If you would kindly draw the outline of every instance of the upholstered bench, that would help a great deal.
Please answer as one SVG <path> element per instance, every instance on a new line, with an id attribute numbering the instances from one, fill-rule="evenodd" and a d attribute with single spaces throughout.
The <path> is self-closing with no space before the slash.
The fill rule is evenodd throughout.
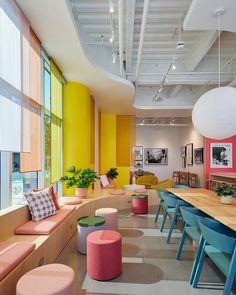
<path id="1" fill-rule="evenodd" d="M 137 214 L 147 214 L 148 212 L 148 195 L 142 194 L 136 194 L 132 195 L 132 213 Z"/>
<path id="2" fill-rule="evenodd" d="M 114 208 L 100 208 L 96 210 L 95 213 L 96 216 L 102 216 L 105 220 L 105 222 L 104 229 L 111 230 L 117 230 L 118 226 L 118 210 Z"/>
<path id="3" fill-rule="evenodd" d="M 76 207 L 74 206 L 63 206 L 58 210 L 56 215 L 51 216 L 44 219 L 36 222 L 31 220 L 22 225 L 15 230 L 15 234 L 32 235 L 48 235 L 60 224 L 74 211 Z"/>
<path id="4" fill-rule="evenodd" d="M 71 268 L 65 265 L 61 264 L 49 264 L 34 269 L 28 272 L 21 277 L 17 284 L 16 289 L 16 295 L 74 295 L 74 278 L 75 277 L 74 272 Z"/>
<path id="5" fill-rule="evenodd" d="M 35 243 L 19 242 L 8 242 L 2 241 L 4 242 L 0 242 L 0 281 L 10 272 L 21 262 L 33 251 L 35 247 Z"/>
<path id="6" fill-rule="evenodd" d="M 104 230 L 100 230 L 89 234 L 87 238 L 87 271 L 89 276 L 97 280 L 110 280 L 120 275 L 122 268 L 122 254 L 121 235 L 118 231 Z"/>

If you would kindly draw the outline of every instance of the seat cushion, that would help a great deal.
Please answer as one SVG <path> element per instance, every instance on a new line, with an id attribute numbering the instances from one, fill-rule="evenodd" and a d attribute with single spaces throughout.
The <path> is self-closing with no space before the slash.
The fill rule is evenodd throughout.
<path id="1" fill-rule="evenodd" d="M 27 256 L 33 251 L 35 247 L 35 243 L 18 242 L 12 243 L 14 242 L 8 242 L 2 241 L 4 242 L 0 242 L 0 280 L 2 279 L 12 270 Z"/>
<path id="2" fill-rule="evenodd" d="M 74 210 L 75 210 L 75 206 L 62 206 L 57 212 L 57 214 L 46 218 L 42 220 L 37 222 L 31 221 L 29 221 L 26 223 L 17 228 L 15 231 L 16 234 L 35 235 L 47 235 L 51 233 L 59 224 L 63 222 L 70 213 Z"/>

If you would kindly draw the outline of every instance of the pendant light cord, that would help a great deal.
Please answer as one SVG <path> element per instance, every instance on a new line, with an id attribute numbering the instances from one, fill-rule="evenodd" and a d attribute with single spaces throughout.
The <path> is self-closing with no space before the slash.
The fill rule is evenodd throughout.
<path id="1" fill-rule="evenodd" d="M 218 22 L 218 87 L 222 86 L 221 85 L 221 44 L 220 35 L 221 37 L 220 28 L 220 22 L 221 12 L 218 12 L 218 20 L 217 18 Z"/>

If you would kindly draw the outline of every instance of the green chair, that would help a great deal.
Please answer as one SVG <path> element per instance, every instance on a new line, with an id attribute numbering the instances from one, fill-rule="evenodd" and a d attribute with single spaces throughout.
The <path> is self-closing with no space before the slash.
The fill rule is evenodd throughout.
<path id="1" fill-rule="evenodd" d="M 226 277 L 225 287 L 224 288 L 223 295 L 230 295 L 230 292 L 233 285 L 236 274 L 236 233 L 227 227 L 220 223 L 215 220 L 209 219 L 202 219 L 198 221 L 202 235 L 203 247 L 199 250 L 200 254 L 198 263 L 196 271 L 194 277 L 192 286 L 195 288 L 197 287 L 199 279 L 202 269 L 206 255 L 211 259 Z"/>

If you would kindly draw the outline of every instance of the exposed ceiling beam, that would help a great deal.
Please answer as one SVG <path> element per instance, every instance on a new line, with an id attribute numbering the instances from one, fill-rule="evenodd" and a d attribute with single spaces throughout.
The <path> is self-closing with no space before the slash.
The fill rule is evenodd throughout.
<path id="1" fill-rule="evenodd" d="M 119 28 L 119 58 L 120 74 L 123 78 L 123 50 L 124 46 L 123 42 L 124 38 L 124 30 L 123 25 L 124 21 L 123 19 L 124 1 L 122 0 L 118 0 L 118 10 Z"/>
<path id="2" fill-rule="evenodd" d="M 187 71 L 193 71 L 198 65 L 205 56 L 216 40 L 218 36 L 218 31 L 206 31 L 208 32 L 203 32 L 200 39 L 197 40 L 195 46 L 194 45 L 192 51 L 189 52 L 185 61 Z"/>
<path id="3" fill-rule="evenodd" d="M 138 80 L 140 69 L 142 54 L 143 45 L 145 32 L 146 25 L 148 13 L 149 5 L 149 0 L 145 0 L 144 5 L 143 12 L 142 23 L 141 27 L 140 38 L 138 54 L 136 69 L 136 72 L 135 81 L 137 84 Z"/>
<path id="4" fill-rule="evenodd" d="M 132 61 L 132 55 L 133 43 L 134 27 L 135 9 L 136 0 L 130 0 L 126 2 L 126 71 L 130 72 L 131 71 Z"/>

